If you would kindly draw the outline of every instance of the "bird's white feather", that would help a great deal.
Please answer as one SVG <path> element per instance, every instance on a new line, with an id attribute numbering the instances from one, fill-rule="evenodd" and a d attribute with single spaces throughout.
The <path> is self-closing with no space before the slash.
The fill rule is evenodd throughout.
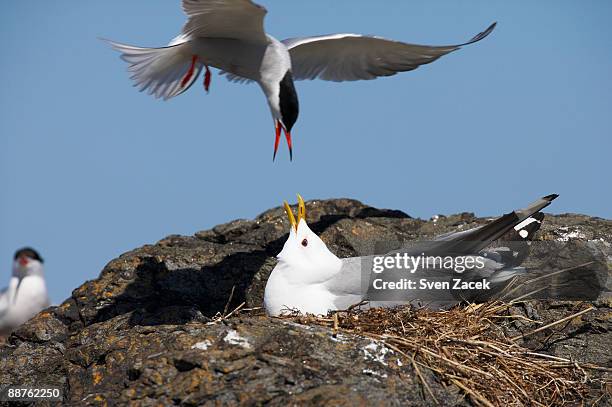
<path id="1" fill-rule="evenodd" d="M 182 30 L 184 36 L 188 38 L 202 37 L 213 38 L 230 38 L 262 43 L 266 41 L 266 37 L 264 29 L 264 18 L 267 12 L 265 8 L 249 0 L 183 0 L 182 7 L 188 19 Z"/>
<path id="2" fill-rule="evenodd" d="M 5 288 L 0 291 L 0 318 L 6 311 L 7 310 L 10 303 L 9 296 L 9 292 L 8 288 Z"/>
<path id="3" fill-rule="evenodd" d="M 49 305 L 49 301 L 44 276 L 43 266 L 39 261 L 31 260 L 27 267 L 24 269 L 15 264 L 12 277 L 7 288 L 3 290 L 0 296 L 0 335 L 6 335 L 25 322 Z"/>
<path id="4" fill-rule="evenodd" d="M 189 42 L 184 42 L 185 38 L 177 37 L 173 42 L 179 41 L 177 45 L 160 48 L 150 48 L 138 47 L 111 41 L 107 41 L 113 48 L 121 53 L 121 58 L 129 64 L 128 70 L 135 87 L 156 97 L 166 100 L 176 96 L 184 92 L 194 83 L 202 69 L 202 64 L 198 62 L 195 64 L 194 71 L 190 78 L 184 84 L 183 82 L 191 66 L 192 51 Z"/>
<path id="5" fill-rule="evenodd" d="M 255 82 L 251 79 L 250 79 L 234 74 L 224 71 L 222 71 L 218 74 L 225 76 L 226 78 L 229 82 L 245 84 Z"/>

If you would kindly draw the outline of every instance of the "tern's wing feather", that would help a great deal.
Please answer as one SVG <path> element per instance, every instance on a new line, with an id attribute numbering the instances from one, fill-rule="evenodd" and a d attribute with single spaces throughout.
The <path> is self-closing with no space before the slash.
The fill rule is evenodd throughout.
<path id="1" fill-rule="evenodd" d="M 253 80 L 234 74 L 225 71 L 221 71 L 219 75 L 224 75 L 227 79 L 229 81 L 235 83 L 250 83 L 254 82 Z"/>
<path id="2" fill-rule="evenodd" d="M 188 22 L 184 25 L 181 37 L 193 38 L 198 37 L 242 39 L 252 41 L 266 41 L 263 22 L 267 12 L 265 8 L 249 0 L 182 0 L 182 7 L 188 18 Z"/>
<path id="3" fill-rule="evenodd" d="M 203 67 L 202 63 L 196 62 L 190 76 L 189 73 L 191 65 L 191 52 L 189 44 L 179 41 L 175 45 L 159 48 L 146 48 L 133 46 L 112 41 L 105 40 L 116 50 L 122 53 L 121 58 L 129 64 L 129 71 L 134 84 L 140 91 L 149 93 L 157 98 L 170 99 L 186 91 L 197 79 Z"/>
<path id="4" fill-rule="evenodd" d="M 413 70 L 422 65 L 430 63 L 462 46 L 479 41 L 487 36 L 495 27 L 495 23 L 469 41 L 463 44 L 444 46 L 429 46 L 410 44 L 377 37 L 366 36 L 355 34 L 336 34 L 314 37 L 287 39 L 282 42 L 288 47 L 291 56 L 293 75 L 295 80 L 314 79 L 320 79 L 339 82 L 343 81 L 370 80 L 382 76 L 390 76 L 400 72 Z"/>

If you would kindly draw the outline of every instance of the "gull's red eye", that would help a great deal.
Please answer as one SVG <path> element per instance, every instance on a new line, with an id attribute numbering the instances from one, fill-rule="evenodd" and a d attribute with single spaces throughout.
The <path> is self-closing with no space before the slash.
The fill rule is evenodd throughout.
<path id="1" fill-rule="evenodd" d="M 302 245 L 302 246 L 306 247 L 308 245 L 308 241 L 305 237 L 305 239 L 303 239 L 301 243 Z"/>

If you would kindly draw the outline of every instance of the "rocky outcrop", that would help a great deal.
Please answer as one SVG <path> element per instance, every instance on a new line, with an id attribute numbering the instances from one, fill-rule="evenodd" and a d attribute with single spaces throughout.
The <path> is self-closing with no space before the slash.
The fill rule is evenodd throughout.
<path id="1" fill-rule="evenodd" d="M 156 405 L 249 404 L 414 405 L 431 404 L 409 364 L 387 354 L 377 355 L 365 351 L 372 341 L 358 335 L 335 338 L 328 329 L 269 318 L 256 312 L 244 312 L 226 320 L 212 322 L 216 314 L 230 311 L 245 301 L 245 308 L 261 307 L 265 283 L 290 228 L 281 207 L 264 212 L 254 220 L 237 220 L 191 236 L 169 236 L 155 244 L 143 246 L 109 262 L 97 279 L 82 284 L 59 306 L 45 310 L 14 333 L 0 349 L 0 383 L 20 385 L 52 385 L 62 387 L 67 405 Z M 400 211 L 375 209 L 350 199 L 307 202 L 309 225 L 340 258 L 372 251 L 372 242 L 426 239 L 445 232 L 477 226 L 487 221 L 468 213 L 427 220 L 414 219 Z M 610 356 L 612 304 L 604 281 L 604 292 L 591 301 L 597 309 L 570 323 L 526 338 L 523 343 L 530 348 L 579 361 L 612 367 Z M 607 266 L 612 263 L 612 221 L 572 214 L 547 217 L 538 238 L 564 244 L 559 257 L 578 263 L 594 260 Z M 509 310 L 529 317 L 506 328 L 519 333 L 571 314 L 577 303 L 564 301 L 533 301 Z M 441 384 L 432 377 L 428 380 L 437 399 L 446 405 L 469 404 L 459 389 Z"/>

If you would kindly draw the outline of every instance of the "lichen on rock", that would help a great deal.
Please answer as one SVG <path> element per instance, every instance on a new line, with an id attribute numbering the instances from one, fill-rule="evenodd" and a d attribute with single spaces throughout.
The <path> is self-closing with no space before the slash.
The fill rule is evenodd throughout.
<path id="1" fill-rule="evenodd" d="M 274 208 L 251 220 L 237 220 L 191 236 L 171 236 L 127 253 L 109 262 L 97 279 L 81 284 L 63 304 L 47 309 L 16 331 L 0 349 L 0 383 L 32 386 L 44 384 L 62 387 L 67 405 L 173 405 L 232 404 L 431 405 L 431 401 L 411 365 L 389 350 L 376 346 L 366 336 L 343 334 L 333 336 L 329 327 L 307 326 L 251 313 L 239 313 L 226 320 L 214 322 L 215 316 L 244 302 L 246 308 L 261 307 L 266 282 L 290 228 L 281 208 Z M 375 209 L 352 199 L 307 202 L 310 226 L 340 258 L 362 254 L 371 249 L 371 242 L 427 239 L 442 233 L 477 226 L 487 221 L 468 213 L 438 217 L 431 221 L 414 219 L 400 211 Z M 612 367 L 610 356 L 612 306 L 608 290 L 591 302 L 597 309 L 556 330 L 524 338 L 521 346 L 581 362 Z M 582 260 L 596 252 L 612 264 L 612 221 L 580 215 L 547 216 L 538 238 L 567 245 L 560 255 Z M 512 307 L 508 312 L 526 316 L 504 326 L 509 335 L 517 335 L 572 313 L 576 303 L 558 301 L 537 301 Z M 421 371 L 441 405 L 470 405 L 470 399 L 457 387 L 441 384 L 432 372 Z"/>

